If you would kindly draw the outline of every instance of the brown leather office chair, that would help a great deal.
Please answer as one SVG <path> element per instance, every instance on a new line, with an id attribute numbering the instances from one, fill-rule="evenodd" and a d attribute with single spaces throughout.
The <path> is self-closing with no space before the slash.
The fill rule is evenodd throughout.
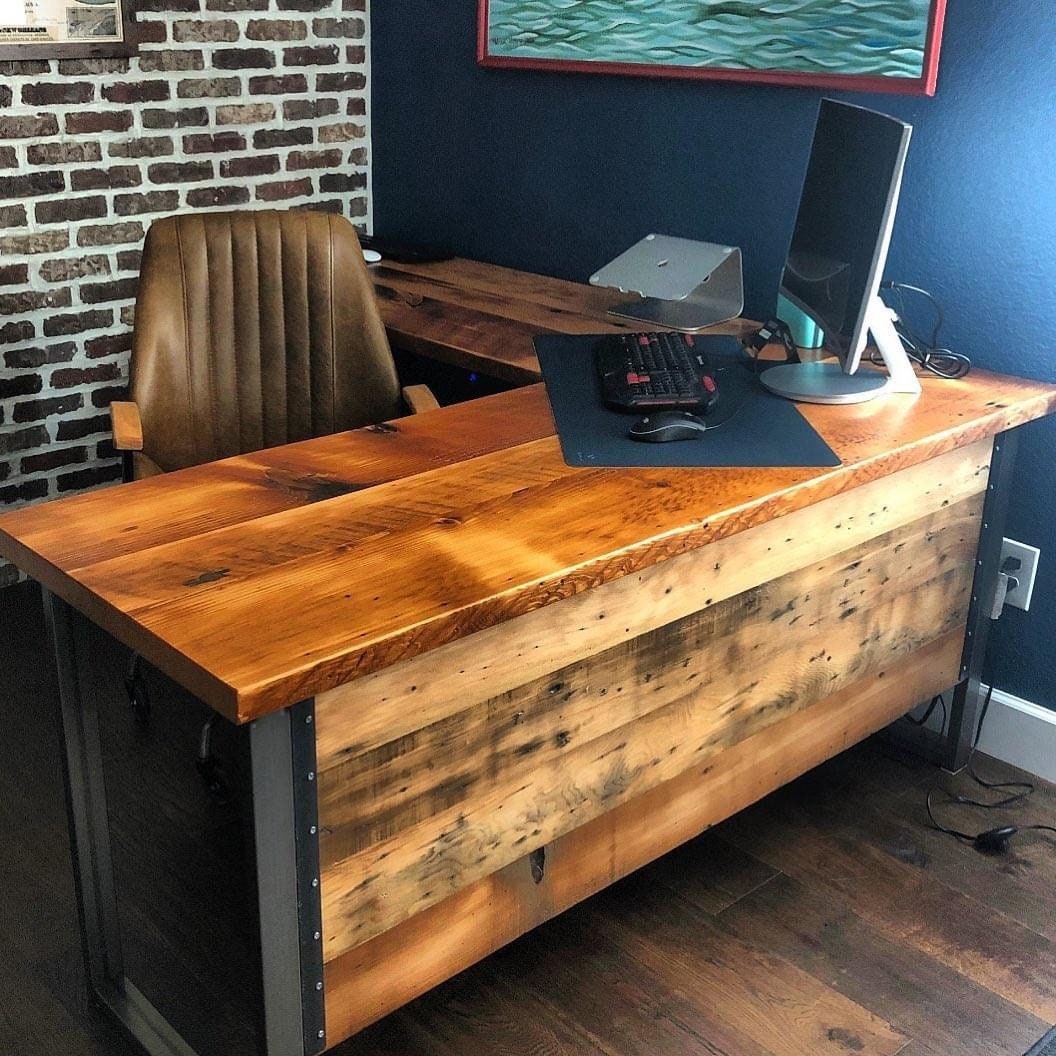
<path id="1" fill-rule="evenodd" d="M 371 424 L 406 413 L 388 342 L 354 227 L 342 217 L 306 211 L 266 210 L 186 214 L 158 220 L 150 227 L 144 247 L 134 329 L 129 401 L 111 404 L 115 447 L 125 454 L 128 475 L 137 479 L 255 450 Z M 414 412 L 438 405 L 424 385 L 402 389 L 403 398 Z"/>
<path id="2" fill-rule="evenodd" d="M 346 430 L 439 406 L 425 385 L 400 388 L 373 287 L 354 227 L 344 218 L 305 211 L 265 210 L 186 214 L 158 220 L 150 227 L 144 247 L 134 326 L 129 400 L 110 404 L 115 448 L 125 456 L 125 479 L 138 479 L 272 446 Z M 137 655 L 132 655 L 125 684 L 136 716 L 146 722 L 151 706 Z M 222 783 L 211 747 L 212 720 L 203 728 L 197 766 L 209 790 L 219 792 Z"/>

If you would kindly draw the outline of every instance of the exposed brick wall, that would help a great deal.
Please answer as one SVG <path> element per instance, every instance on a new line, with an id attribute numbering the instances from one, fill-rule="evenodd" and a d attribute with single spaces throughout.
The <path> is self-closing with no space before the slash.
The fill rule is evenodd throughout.
<path id="1" fill-rule="evenodd" d="M 110 444 L 107 405 L 125 392 L 141 243 L 152 217 L 184 210 L 239 207 L 308 207 L 343 213 L 361 225 L 369 221 L 368 63 L 367 0 L 138 0 L 141 52 L 131 59 L 0 62 L 0 508 L 38 501 L 116 481 L 121 471 Z M 16 577 L 13 569 L 0 562 L 0 586 Z"/>

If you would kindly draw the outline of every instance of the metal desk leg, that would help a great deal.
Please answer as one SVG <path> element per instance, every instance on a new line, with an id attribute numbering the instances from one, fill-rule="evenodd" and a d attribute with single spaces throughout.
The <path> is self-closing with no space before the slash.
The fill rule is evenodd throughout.
<path id="1" fill-rule="evenodd" d="M 78 673 L 78 645 L 69 607 L 45 589 L 43 593 L 46 620 L 55 653 L 59 686 L 60 730 L 65 762 L 64 773 L 68 819 L 83 952 L 90 986 L 100 1001 L 109 1008 L 151 1056 L 196 1056 L 192 1049 L 124 975 L 103 774 L 97 709 L 91 693 L 83 693 Z"/>
<path id="2" fill-rule="evenodd" d="M 961 680 L 954 689 L 949 725 L 940 763 L 946 771 L 955 772 L 966 766 L 971 750 L 982 703 L 981 676 L 991 621 L 990 610 L 999 571 L 1000 555 L 1008 508 L 1011 479 L 1018 439 L 1016 431 L 1008 431 L 995 438 L 987 489 L 964 649 L 961 664 Z"/>
<path id="3" fill-rule="evenodd" d="M 321 907 L 315 757 L 314 703 L 310 700 L 254 721 L 249 730 L 263 1012 L 263 1051 L 269 1056 L 313 1056 L 325 1048 Z M 88 670 L 86 644 L 76 625 L 80 618 L 65 602 L 44 590 L 45 614 L 56 657 L 67 808 L 84 959 L 91 989 L 151 1056 L 197 1056 L 193 1049 L 143 993 L 125 976 L 106 799 L 98 703 L 80 673 Z"/>

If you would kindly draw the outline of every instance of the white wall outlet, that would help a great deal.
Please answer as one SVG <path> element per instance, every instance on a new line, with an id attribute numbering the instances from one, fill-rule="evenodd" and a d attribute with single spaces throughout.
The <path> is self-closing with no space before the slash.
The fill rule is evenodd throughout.
<path id="1" fill-rule="evenodd" d="M 1039 548 L 1004 537 L 1001 551 L 1000 568 L 1018 581 L 1017 585 L 1007 590 L 1003 603 L 1028 612 L 1034 587 L 1040 554 Z M 1012 571 L 1005 569 L 1006 558 L 1014 558 L 1019 560 L 1021 564 L 1018 570 Z"/>

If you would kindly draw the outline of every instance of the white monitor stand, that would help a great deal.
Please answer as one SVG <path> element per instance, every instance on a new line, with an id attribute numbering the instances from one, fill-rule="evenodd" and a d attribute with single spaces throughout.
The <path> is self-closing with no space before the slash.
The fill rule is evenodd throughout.
<path id="1" fill-rule="evenodd" d="M 766 388 L 777 395 L 796 401 L 826 404 L 848 404 L 864 402 L 886 393 L 920 393 L 921 385 L 894 325 L 894 313 L 878 295 L 873 295 L 867 310 L 865 336 L 871 335 L 887 369 L 887 377 L 878 372 L 858 370 L 862 350 L 855 350 L 848 364 L 853 373 L 846 373 L 839 363 L 805 363 L 780 365 L 764 370 L 759 379 Z"/>

